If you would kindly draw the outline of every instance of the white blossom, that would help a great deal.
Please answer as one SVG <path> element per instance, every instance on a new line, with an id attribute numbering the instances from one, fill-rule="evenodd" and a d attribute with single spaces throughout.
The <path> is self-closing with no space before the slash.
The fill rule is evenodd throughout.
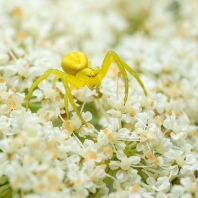
<path id="1" fill-rule="evenodd" d="M 157 0 L 139 1 L 117 0 L 111 1 L 101 0 L 94 3 L 90 0 L 78 1 L 68 0 L 50 1 L 0 0 L 0 25 L 0 139 L 0 197 L 50 198 L 61 197 L 98 197 L 149 198 L 154 197 L 161 198 L 191 198 L 198 197 L 198 115 L 198 63 L 197 59 L 198 55 L 197 41 L 198 25 L 197 19 L 198 5 L 196 0 L 171 1 Z M 49 69 L 64 71 L 61 67 L 61 60 L 69 52 L 81 51 L 86 54 L 89 59 L 88 66 L 92 68 L 100 67 L 102 73 L 98 73 L 98 89 L 72 85 L 73 79 L 69 80 L 68 87 L 71 91 L 67 104 L 65 99 L 68 94 L 61 79 L 56 80 L 55 75 L 44 76 L 43 81 L 34 87 L 27 110 L 26 100 L 31 84 Z M 113 56 L 104 60 L 106 53 L 110 50 L 115 51 L 121 59 Z M 130 70 L 123 62 L 135 71 L 139 77 L 131 74 Z M 144 86 L 147 91 L 146 95 L 140 86 Z M 80 113 L 73 108 L 75 104 Z M 143 84 L 138 83 L 140 78 Z"/>

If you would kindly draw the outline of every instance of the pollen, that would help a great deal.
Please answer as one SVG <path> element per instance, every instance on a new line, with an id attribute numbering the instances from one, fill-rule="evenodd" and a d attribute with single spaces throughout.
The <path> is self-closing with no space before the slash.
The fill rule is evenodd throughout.
<path id="1" fill-rule="evenodd" d="M 104 147 L 103 151 L 106 153 L 107 153 L 112 156 L 113 155 L 113 151 L 112 148 L 108 147 Z"/>
<path id="2" fill-rule="evenodd" d="M 148 138 L 147 134 L 143 134 L 142 138 L 143 136 L 143 141 L 147 140 Z"/>
<path id="3" fill-rule="evenodd" d="M 13 142 L 13 144 L 15 148 L 19 148 L 20 146 L 19 142 L 16 140 Z"/>
<path id="4" fill-rule="evenodd" d="M 54 149 L 52 158 L 55 160 L 59 158 L 58 157 L 59 153 L 57 149 Z"/>
<path id="5" fill-rule="evenodd" d="M 152 164 L 153 167 L 156 168 L 157 168 L 157 167 L 159 163 L 159 159 L 155 159 L 155 160 Z"/>
<path id="6" fill-rule="evenodd" d="M 177 89 L 181 89 L 181 85 L 179 82 L 177 83 L 176 84 Z"/>
<path id="7" fill-rule="evenodd" d="M 90 151 L 87 152 L 86 157 L 87 160 L 95 160 L 97 157 L 96 153 L 90 150 Z"/>
<path id="8" fill-rule="evenodd" d="M 55 91 L 59 93 L 60 93 L 60 89 L 57 87 L 55 87 Z"/>
<path id="9" fill-rule="evenodd" d="M 194 130 L 196 131 L 193 131 L 193 135 L 197 136 L 198 134 L 198 130 Z"/>
<path id="10" fill-rule="evenodd" d="M 15 39 L 20 40 L 20 39 L 24 39 L 28 37 L 28 34 L 26 32 L 20 31 L 15 34 Z"/>
<path id="11" fill-rule="evenodd" d="M 118 72 L 117 75 L 118 78 L 122 77 L 121 76 L 121 72 Z"/>
<path id="12" fill-rule="evenodd" d="M 149 103 L 148 103 L 150 107 L 153 107 L 154 105 L 154 101 L 149 101 Z"/>
<path id="13" fill-rule="evenodd" d="M 63 125 L 62 128 L 64 130 L 66 130 L 70 132 L 71 134 L 74 130 L 74 127 L 72 126 L 70 121 L 68 120 L 66 120 Z"/>
<path id="14" fill-rule="evenodd" d="M 54 174 L 49 174 L 47 177 L 48 181 L 51 183 L 53 183 L 57 180 L 57 176 Z"/>
<path id="15" fill-rule="evenodd" d="M 155 118 L 155 120 L 159 122 L 160 124 L 164 124 L 164 120 L 160 117 L 159 116 L 158 114 Z"/>
<path id="16" fill-rule="evenodd" d="M 167 177 L 170 177 L 170 173 L 168 173 L 164 175 Z"/>
<path id="17" fill-rule="evenodd" d="M 61 99 L 59 95 L 55 97 L 55 100 L 58 102 L 60 102 Z"/>
<path id="18" fill-rule="evenodd" d="M 172 114 L 172 110 L 168 110 L 167 113 L 170 117 Z"/>
<path id="19" fill-rule="evenodd" d="M 16 88 L 12 87 L 10 89 L 14 92 L 16 92 Z"/>
<path id="20" fill-rule="evenodd" d="M 108 140 L 112 140 L 113 139 L 113 135 L 111 134 L 108 135 Z"/>
<path id="21" fill-rule="evenodd" d="M 197 189 L 198 187 L 198 180 L 196 178 L 195 182 Z"/>
<path id="22" fill-rule="evenodd" d="M 155 158 L 155 157 L 150 151 L 146 151 L 145 154 L 146 158 L 152 160 L 156 159 Z"/>
<path id="23" fill-rule="evenodd" d="M 19 178 L 15 178 L 11 183 L 11 186 L 12 184 L 13 188 L 17 188 L 18 187 L 20 183 L 20 179 Z"/>
<path id="24" fill-rule="evenodd" d="M 128 123 L 127 126 L 127 128 L 131 128 L 130 129 L 134 127 L 134 124 L 132 123 Z"/>
<path id="25" fill-rule="evenodd" d="M 104 171 L 107 167 L 107 165 L 105 164 L 101 164 L 101 167 Z"/>
<path id="26" fill-rule="evenodd" d="M 80 96 L 80 92 L 76 91 L 78 92 L 75 92 L 74 96 L 76 97 L 76 98 Z"/>
<path id="27" fill-rule="evenodd" d="M 110 67 L 110 69 L 112 73 L 115 77 L 118 76 L 116 77 L 121 77 L 121 75 L 120 70 L 116 67 Z"/>
<path id="28" fill-rule="evenodd" d="M 8 98 L 8 100 L 11 100 L 9 101 L 13 100 L 13 96 L 11 94 Z"/>
<path id="29" fill-rule="evenodd" d="M 16 137 L 21 138 L 19 137 L 23 137 L 22 136 L 21 132 L 17 132 L 16 135 Z"/>
<path id="30" fill-rule="evenodd" d="M 160 118 L 159 117 L 159 122 L 162 124 L 164 124 L 164 120 Z"/>
<path id="31" fill-rule="evenodd" d="M 8 104 L 8 108 L 9 110 L 16 109 L 17 109 L 16 103 L 14 102 L 10 102 L 12 103 Z"/>
<path id="32" fill-rule="evenodd" d="M 129 112 L 131 117 L 134 117 L 136 114 L 133 108 L 131 106 L 128 110 L 128 112 Z"/>
<path id="33" fill-rule="evenodd" d="M 108 134 L 108 129 L 106 127 L 104 130 L 103 128 L 103 133 L 106 134 Z"/>
<path id="34" fill-rule="evenodd" d="M 87 123 L 88 130 L 89 129 L 93 129 L 93 125 L 89 123 Z"/>
<path id="35" fill-rule="evenodd" d="M 52 139 L 47 142 L 46 143 L 46 149 L 48 150 L 54 147 L 54 146 L 56 142 L 54 139 Z"/>
<path id="36" fill-rule="evenodd" d="M 61 188 L 61 184 L 59 183 L 55 185 L 49 187 L 48 190 L 52 192 L 57 191 L 59 191 Z"/>
<path id="37" fill-rule="evenodd" d="M 179 116 L 181 114 L 179 110 L 175 110 L 174 112 L 176 116 Z"/>
<path id="38" fill-rule="evenodd" d="M 21 8 L 19 7 L 15 7 L 12 12 L 13 14 L 18 16 L 22 16 L 23 12 Z"/>
<path id="39" fill-rule="evenodd" d="M 3 78 L 0 77 L 0 83 L 4 83 L 5 82 Z"/>
<path id="40" fill-rule="evenodd" d="M 23 59 L 25 58 L 25 54 L 23 54 L 19 57 Z"/>
<path id="41" fill-rule="evenodd" d="M 159 87 L 155 87 L 154 90 L 155 92 L 159 92 L 160 90 L 160 88 Z"/>
<path id="42" fill-rule="evenodd" d="M 134 193 L 138 193 L 140 188 L 140 185 L 139 184 L 135 184 L 132 188 L 132 192 Z"/>
<path id="43" fill-rule="evenodd" d="M 46 112 L 44 116 L 45 121 L 48 121 L 50 118 L 50 112 Z"/>
<path id="44" fill-rule="evenodd" d="M 75 184 L 79 186 L 82 185 L 82 181 L 79 177 L 75 182 Z"/>
<path id="45" fill-rule="evenodd" d="M 163 80 L 162 83 L 163 86 L 167 86 L 168 84 L 168 80 Z"/>
<path id="46" fill-rule="evenodd" d="M 50 41 L 51 45 L 55 45 L 56 41 L 55 43 L 55 40 L 52 40 Z"/>

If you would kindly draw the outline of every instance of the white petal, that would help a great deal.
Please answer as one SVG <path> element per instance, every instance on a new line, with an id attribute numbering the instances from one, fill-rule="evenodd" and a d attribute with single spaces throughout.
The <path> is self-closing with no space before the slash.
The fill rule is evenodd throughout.
<path id="1" fill-rule="evenodd" d="M 111 170 L 115 170 L 119 168 L 120 164 L 120 162 L 118 161 L 110 161 L 109 166 Z"/>
<path id="2" fill-rule="evenodd" d="M 130 156 L 131 163 L 135 165 L 139 163 L 140 161 L 140 157 L 138 156 L 132 156 L 131 158 Z"/>
<path id="3" fill-rule="evenodd" d="M 92 118 L 92 114 L 88 111 L 84 113 L 82 113 L 82 114 L 85 121 L 90 121 Z"/>
<path id="4" fill-rule="evenodd" d="M 186 154 L 186 163 L 188 164 L 192 164 L 196 161 L 196 157 L 192 154 L 188 154 L 187 156 Z"/>

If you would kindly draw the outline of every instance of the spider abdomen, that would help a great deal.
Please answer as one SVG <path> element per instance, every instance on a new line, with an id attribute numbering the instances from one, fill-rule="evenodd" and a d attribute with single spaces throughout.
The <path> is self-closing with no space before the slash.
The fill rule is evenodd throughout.
<path id="1" fill-rule="evenodd" d="M 71 53 L 70 53 L 64 56 L 64 58 L 62 60 L 61 65 L 63 70 L 67 73 L 75 76 L 78 72 L 88 67 L 88 59 L 86 55 L 84 53 L 80 52 L 73 52 Z"/>

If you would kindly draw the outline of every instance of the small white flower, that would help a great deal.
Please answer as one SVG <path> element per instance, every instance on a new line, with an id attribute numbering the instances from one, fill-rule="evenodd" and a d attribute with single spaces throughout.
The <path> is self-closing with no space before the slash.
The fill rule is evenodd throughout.
<path id="1" fill-rule="evenodd" d="M 9 58 L 9 55 L 5 53 L 0 53 L 0 65 L 2 65 L 8 62 Z"/>
<path id="2" fill-rule="evenodd" d="M 156 182 L 155 185 L 152 186 L 153 189 L 157 191 L 161 191 L 166 192 L 168 191 L 170 187 L 170 183 L 168 178 L 166 177 L 159 177 Z"/>
<path id="3" fill-rule="evenodd" d="M 135 165 L 139 163 L 141 159 L 140 158 L 139 156 L 134 156 L 130 157 L 130 159 L 133 165 L 134 164 Z"/>
<path id="4" fill-rule="evenodd" d="M 83 87 L 79 89 L 74 89 L 72 92 L 72 93 L 78 100 L 88 103 L 88 102 L 92 102 L 94 99 L 94 97 L 98 95 L 96 92 L 96 90 L 91 90 L 86 86 L 84 87 Z"/>

